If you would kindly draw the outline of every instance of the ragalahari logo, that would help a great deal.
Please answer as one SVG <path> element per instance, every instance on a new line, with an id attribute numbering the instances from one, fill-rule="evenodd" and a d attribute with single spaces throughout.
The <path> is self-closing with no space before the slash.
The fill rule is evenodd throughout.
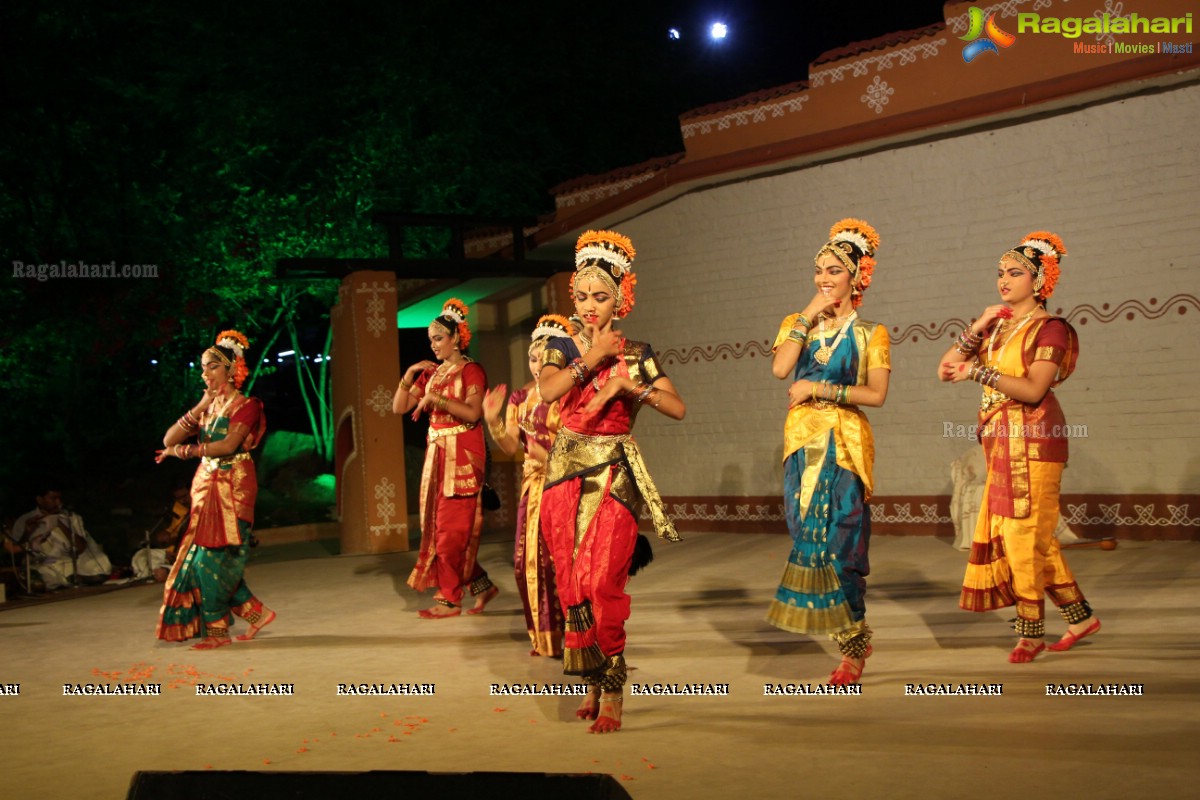
<path id="1" fill-rule="evenodd" d="M 985 52 L 992 52 L 999 55 L 999 47 L 1008 48 L 1016 41 L 1016 37 L 1000 29 L 995 21 L 995 13 L 988 14 L 985 21 L 984 13 L 979 7 L 969 7 L 969 31 L 959 39 L 968 42 L 963 51 L 963 58 L 966 63 L 970 63 L 977 57 Z"/>

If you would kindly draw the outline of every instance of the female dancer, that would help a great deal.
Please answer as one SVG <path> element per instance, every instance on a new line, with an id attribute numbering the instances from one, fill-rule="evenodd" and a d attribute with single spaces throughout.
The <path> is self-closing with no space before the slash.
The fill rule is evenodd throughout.
<path id="1" fill-rule="evenodd" d="M 1052 389 L 1072 374 L 1079 355 L 1076 333 L 1066 320 L 1048 314 L 1043 304 L 1052 294 L 1060 274 L 1059 261 L 1067 252 L 1059 236 L 1038 230 L 1000 258 L 997 283 L 1002 303 L 988 307 L 942 358 L 939 380 L 955 383 L 971 379 L 984 386 L 979 415 L 980 437 L 988 467 L 984 504 L 980 511 L 959 605 L 966 610 L 987 611 L 1016 604 L 1018 643 L 1008 656 L 1011 663 L 1029 663 L 1046 647 L 1044 643 L 1044 599 L 1047 593 L 1068 623 L 1068 632 L 1048 649 L 1067 651 L 1080 639 L 1101 629 L 1064 559 L 1054 533 L 1059 515 L 1060 479 L 1069 454 L 1065 419 Z"/>
<path id="2" fill-rule="evenodd" d="M 558 403 L 543 403 L 535 385 L 541 370 L 541 356 L 548 340 L 569 335 L 570 325 L 564 317 L 544 314 L 538 321 L 528 352 L 528 361 L 534 384 L 513 392 L 508 402 L 506 419 L 499 418 L 506 388 L 502 383 L 484 395 L 483 412 L 493 439 L 502 450 L 512 456 L 524 448 L 523 480 L 517 520 L 514 560 L 516 583 L 522 601 L 527 628 L 532 647 L 529 655 L 562 656 L 563 618 L 555 585 L 554 570 L 549 551 L 541 536 L 540 511 L 549 451 L 560 426 Z"/>
<path id="3" fill-rule="evenodd" d="M 424 360 L 409 366 L 394 395 L 393 412 L 400 414 L 412 412 L 414 421 L 423 413 L 429 413 L 428 443 L 420 488 L 420 520 L 422 535 L 418 559 L 407 583 L 419 592 L 437 585 L 436 606 L 417 612 L 424 620 L 460 616 L 463 588 L 468 586 L 477 603 L 467 613 L 478 614 L 499 592 L 476 561 L 482 518 L 481 494 L 486 460 L 486 446 L 482 429 L 478 424 L 487 383 L 483 368 L 464 354 L 472 335 L 466 322 L 468 307 L 453 297 L 429 326 L 428 334 L 433 354 L 441 363 Z"/>
<path id="4" fill-rule="evenodd" d="M 244 618 L 251 627 L 236 639 L 250 640 L 277 615 L 252 595 L 243 578 L 251 534 L 257 490 L 256 470 L 250 452 L 261 442 L 267 428 L 260 399 L 243 396 L 239 391 L 248 373 L 244 353 L 249 344 L 245 336 L 236 330 L 220 332 L 214 346 L 204 351 L 200 362 L 206 390 L 200 402 L 169 428 L 164 437 L 164 449 L 156 453 L 159 464 L 168 457 L 202 459 L 192 483 L 190 520 L 165 586 L 156 636 L 167 641 L 182 641 L 199 635 L 204 638 L 191 649 L 208 650 L 230 644 L 231 614 Z M 199 443 L 184 444 L 195 435 Z"/>
<path id="5" fill-rule="evenodd" d="M 650 559 L 644 548 L 635 560 L 638 537 L 636 510 L 641 499 L 647 503 L 658 535 L 672 541 L 679 539 L 630 433 L 637 411 L 645 405 L 673 419 L 682 419 L 687 408 L 670 380 L 662 373 L 650 344 L 625 340 L 613 327 L 613 321 L 627 315 L 634 304 L 635 277 L 630 268 L 636 252 L 628 238 L 611 231 L 586 231 L 577 242 L 572 294 L 583 327 L 575 336 L 552 339 L 545 347 L 538 383 L 543 402 L 559 401 L 562 424 L 550 454 L 541 511 L 543 534 L 550 546 L 566 623 L 564 642 L 564 673 L 581 676 L 593 688 L 576 715 L 596 721 L 589 729 L 597 734 L 621 729 L 622 688 L 626 679 L 624 624 L 630 613 L 630 598 L 624 591 L 629 576 Z"/>
<path id="6" fill-rule="evenodd" d="M 867 222 L 846 218 L 831 227 L 829 241 L 816 253 L 814 279 L 816 292 L 803 311 L 785 318 L 776 337 L 772 370 L 776 378 L 793 380 L 788 390 L 789 410 L 785 425 L 784 496 L 787 523 L 794 542 L 783 577 L 768 611 L 767 621 L 784 630 L 806 634 L 829 633 L 837 643 L 842 659 L 828 681 L 839 686 L 858 682 L 870 650 L 871 631 L 865 620 L 866 577 L 869 573 L 870 510 L 867 503 L 873 491 L 874 448 L 871 427 L 859 406 L 880 407 L 886 400 L 890 375 L 890 346 L 885 326 L 860 319 L 855 311 L 872 279 L 879 236 Z"/>

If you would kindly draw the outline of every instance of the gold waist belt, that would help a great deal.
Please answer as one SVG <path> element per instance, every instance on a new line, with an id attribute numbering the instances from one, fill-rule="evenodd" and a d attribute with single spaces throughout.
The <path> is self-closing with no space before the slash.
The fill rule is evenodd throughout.
<path id="1" fill-rule="evenodd" d="M 469 431 L 477 427 L 478 423 L 464 423 L 453 427 L 436 429 L 431 426 L 428 430 L 427 441 L 432 442 L 439 438 Z"/>
<path id="2" fill-rule="evenodd" d="M 646 467 L 639 449 L 631 434 L 601 435 L 584 435 L 564 427 L 559 430 L 548 467 L 547 483 L 552 483 L 567 475 L 576 474 L 587 467 L 610 463 L 622 457 L 628 464 L 635 484 L 650 513 L 653 525 L 658 536 L 669 541 L 679 541 L 680 537 L 667 514 L 661 497 Z"/>
<path id="3" fill-rule="evenodd" d="M 216 457 L 205 457 L 201 459 L 201 465 L 210 472 L 222 467 L 241 461 L 251 460 L 251 453 L 243 451 L 230 456 Z"/>

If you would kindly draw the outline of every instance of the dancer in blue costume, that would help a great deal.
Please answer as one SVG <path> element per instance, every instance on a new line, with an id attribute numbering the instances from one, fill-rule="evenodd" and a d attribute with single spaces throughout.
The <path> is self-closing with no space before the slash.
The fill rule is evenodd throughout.
<path id="1" fill-rule="evenodd" d="M 784 507 L 794 546 L 767 616 L 769 623 L 788 631 L 807 634 L 828 633 L 837 643 L 843 659 L 828 681 L 840 685 L 857 683 L 870 652 L 871 632 L 865 620 L 866 577 L 869 573 L 870 512 L 867 503 L 873 491 L 874 444 L 871 428 L 859 406 L 881 407 L 886 399 L 891 369 L 889 342 L 885 326 L 860 319 L 856 311 L 871 280 L 879 237 L 872 227 L 861 220 L 845 219 L 832 226 L 830 239 L 815 256 L 815 294 L 802 313 L 789 315 L 782 323 L 774 345 L 773 373 L 778 379 L 791 379 L 784 451 Z"/>

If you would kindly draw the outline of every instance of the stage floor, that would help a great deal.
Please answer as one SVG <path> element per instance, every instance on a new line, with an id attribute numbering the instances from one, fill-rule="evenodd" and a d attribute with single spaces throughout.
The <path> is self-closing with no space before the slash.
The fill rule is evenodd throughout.
<path id="1" fill-rule="evenodd" d="M 877 537 L 872 545 L 867 618 L 876 633 L 860 696 L 764 696 L 764 684 L 823 683 L 836 661 L 830 641 L 778 631 L 763 620 L 791 542 L 783 535 L 690 534 L 677 545 L 656 544 L 656 562 L 629 583 L 634 605 L 626 654 L 633 683 L 729 684 L 728 696 L 631 696 L 627 686 L 623 731 L 595 737 L 573 715 L 576 697 L 492 696 L 491 684 L 569 683 L 557 661 L 531 657 L 510 566 L 511 543 L 485 543 L 479 557 L 503 592 L 484 615 L 425 622 L 414 613 L 431 602 L 404 585 L 416 555 L 331 557 L 318 543 L 260 548 L 247 571 L 249 585 L 280 617 L 256 640 L 205 653 L 153 639 L 162 587 L 149 586 L 0 613 L 0 685 L 19 684 L 19 695 L 0 695 L 4 798 L 123 798 L 135 770 L 243 770 L 328 771 L 402 770 L 611 773 L 636 800 L 695 797 L 988 798 L 1190 796 L 1200 778 L 1195 758 L 1200 640 L 1200 543 L 1123 541 L 1116 551 L 1068 550 L 1069 561 L 1104 628 L 1066 654 L 1044 653 L 1030 665 L 1008 665 L 1011 613 L 969 614 L 955 607 L 966 555 L 939 538 Z M 123 682 L 161 683 L 161 696 L 64 696 L 64 686 Z M 293 696 L 197 696 L 195 686 L 219 683 L 294 684 Z M 337 685 L 364 684 L 435 684 L 432 696 L 339 696 Z M 1046 684 L 1143 685 L 1143 696 L 1047 696 Z M 906 684 L 1002 684 L 1000 696 L 906 695 Z M 1047 640 L 1055 640 L 1065 626 L 1052 611 Z"/>

